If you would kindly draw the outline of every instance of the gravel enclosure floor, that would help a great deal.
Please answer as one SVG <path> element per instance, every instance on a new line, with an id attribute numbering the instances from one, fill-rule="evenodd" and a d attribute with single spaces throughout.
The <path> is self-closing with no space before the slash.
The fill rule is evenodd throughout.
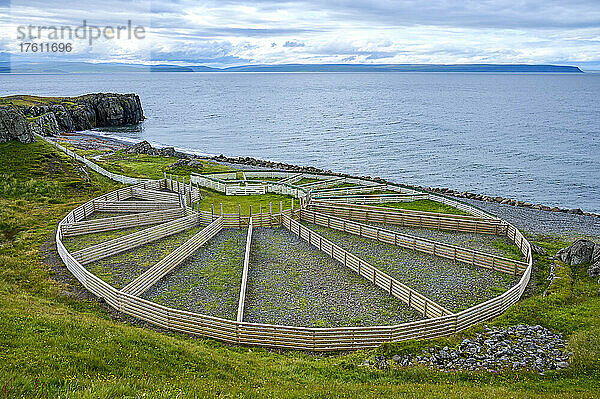
<path id="1" fill-rule="evenodd" d="M 283 228 L 272 229 L 266 228 L 256 228 L 253 233 L 252 247 L 244 317 L 244 321 L 250 322 L 323 327 L 382 325 L 389 325 L 418 320 L 421 316 L 402 302 L 355 274 L 350 270 Z"/>
<path id="2" fill-rule="evenodd" d="M 130 234 L 156 225 L 155 223 L 151 225 L 138 226 L 130 228 L 103 232 L 64 237 L 62 241 L 68 252 L 75 252 L 91 246 Z"/>
<path id="3" fill-rule="evenodd" d="M 539 210 L 496 203 L 469 199 L 459 199 L 465 201 L 493 214 L 511 223 L 524 232 L 528 232 L 546 235 L 557 235 L 575 240 L 576 238 L 585 237 L 600 243 L 600 218 L 589 216 Z"/>
<path id="4" fill-rule="evenodd" d="M 436 241 L 442 242 L 446 244 L 458 246 L 504 257 L 509 257 L 505 249 L 511 248 L 515 255 L 521 255 L 513 257 L 511 253 L 510 257 L 524 261 L 525 259 L 517 248 L 510 240 L 503 236 L 487 234 L 479 234 L 421 228 L 406 227 L 398 225 L 377 223 L 368 223 L 371 225 L 385 229 Z"/>
<path id="5" fill-rule="evenodd" d="M 174 308 L 235 320 L 237 315 L 237 309 L 243 268 L 247 230 L 241 229 L 224 229 L 205 244 L 183 263 L 149 289 L 142 297 L 160 304 Z"/>
<path id="6" fill-rule="evenodd" d="M 202 229 L 202 227 L 195 227 L 153 242 L 89 264 L 85 266 L 89 271 L 119 290 L 136 278 L 153 265 Z"/>
<path id="7" fill-rule="evenodd" d="M 301 223 L 306 226 L 381 270 L 452 311 L 459 311 L 497 296 L 518 282 L 518 278 L 505 274 L 458 262 L 455 263 L 449 260 L 365 238 L 305 222 Z"/>

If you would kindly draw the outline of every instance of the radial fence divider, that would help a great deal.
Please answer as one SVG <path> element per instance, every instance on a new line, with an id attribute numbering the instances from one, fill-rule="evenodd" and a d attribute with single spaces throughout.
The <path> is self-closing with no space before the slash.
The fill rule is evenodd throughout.
<path id="1" fill-rule="evenodd" d="M 63 236 L 72 236 L 102 232 L 148 225 L 167 222 L 184 216 L 184 210 L 179 208 L 157 211 L 105 218 L 89 220 L 85 220 L 72 223 L 62 224 L 62 230 Z"/>
<path id="2" fill-rule="evenodd" d="M 171 202 L 132 201 L 115 201 L 95 200 L 95 208 L 97 211 L 131 213 L 144 213 L 154 211 L 178 208 L 181 206 L 177 203 Z"/>
<path id="3" fill-rule="evenodd" d="M 302 220 L 318 225 L 352 234 L 424 253 L 489 269 L 515 275 L 524 272 L 528 265 L 527 263 L 454 245 L 388 230 L 357 222 L 347 220 L 321 213 L 303 209 L 300 214 Z"/>
<path id="4" fill-rule="evenodd" d="M 175 268 L 187 259 L 202 246 L 222 230 L 223 226 L 223 219 L 220 217 L 207 226 L 184 243 L 159 261 L 134 280 L 125 286 L 121 291 L 136 296 L 140 296 Z"/>
<path id="5" fill-rule="evenodd" d="M 299 187 L 310 190 L 321 188 L 324 188 L 336 185 L 340 183 L 344 183 L 345 177 L 340 177 L 336 176 L 328 179 L 324 179 L 320 181 L 299 185 Z"/>
<path id="6" fill-rule="evenodd" d="M 119 182 L 125 184 L 136 184 L 142 182 L 152 180 L 150 179 L 146 179 L 134 178 L 127 176 L 116 174 L 108 171 L 95 163 L 62 146 L 56 142 L 46 137 L 35 134 L 36 137 L 41 139 L 49 143 L 61 151 L 70 156 L 76 160 L 83 163 L 91 169 L 102 175 Z"/>
<path id="7" fill-rule="evenodd" d="M 158 190 L 147 189 L 137 188 L 137 187 L 133 189 L 133 196 L 137 198 L 141 198 L 145 200 L 155 201 L 162 202 L 179 202 L 179 198 L 178 194 L 174 193 L 158 191 Z"/>
<path id="8" fill-rule="evenodd" d="M 253 229 L 253 219 L 251 216 L 249 223 L 247 237 L 246 241 L 245 256 L 244 261 L 242 278 L 240 288 L 240 292 L 238 304 L 237 319 L 236 317 L 237 322 L 242 322 L 243 320 L 246 292 L 247 283 L 249 267 L 251 246 Z"/>
<path id="9" fill-rule="evenodd" d="M 388 194 L 366 195 L 355 195 L 333 196 L 315 196 L 315 200 L 321 200 L 334 203 L 361 204 L 390 203 L 388 202 L 412 202 L 418 200 L 429 198 L 427 194 L 422 194 L 418 193 L 416 194 Z"/>
<path id="10" fill-rule="evenodd" d="M 318 234 L 307 227 L 302 225 L 290 217 L 284 215 L 284 221 L 283 226 L 287 228 L 291 232 L 331 257 L 390 294 L 421 313 L 425 317 L 430 318 L 453 314 L 454 313 L 411 288 L 402 283 L 351 253 Z"/>
<path id="11" fill-rule="evenodd" d="M 286 178 L 279 181 L 281 183 L 285 183 L 292 184 L 296 182 L 301 180 L 303 177 L 303 173 L 296 173 L 298 174 L 293 174 L 290 176 Z"/>
<path id="12" fill-rule="evenodd" d="M 477 216 L 473 214 L 467 215 L 461 215 L 445 213 L 422 211 L 408 209 L 385 207 L 361 204 L 354 204 L 334 203 L 321 199 L 316 199 L 310 202 L 310 206 L 328 206 L 336 208 L 347 208 L 355 210 L 367 210 L 379 212 L 384 212 L 402 214 L 412 214 L 420 216 L 442 216 L 446 218 L 451 218 L 468 219 L 480 221 L 489 221 L 506 222 L 490 214 L 484 214 L 487 216 Z"/>
<path id="13" fill-rule="evenodd" d="M 348 187 L 336 188 L 331 188 L 312 190 L 312 194 L 314 198 L 331 195 L 339 195 L 358 194 L 384 190 L 388 189 L 386 184 L 377 184 L 379 185 L 365 186 Z"/>
<path id="14" fill-rule="evenodd" d="M 337 217 L 366 223 L 371 222 L 387 224 L 393 224 L 408 227 L 415 227 L 473 233 L 490 234 L 506 236 L 507 232 L 508 224 L 500 219 L 485 219 L 469 217 L 460 217 L 458 214 L 453 217 L 449 217 L 444 214 L 414 211 L 415 212 L 399 212 L 389 211 L 379 207 L 364 207 L 346 204 L 337 204 L 318 202 L 312 202 L 308 204 L 309 210 L 311 210 Z"/>
<path id="15" fill-rule="evenodd" d="M 198 215 L 193 214 L 138 231 L 122 237 L 117 238 L 95 245 L 89 247 L 73 253 L 74 258 L 84 265 L 147 244 L 168 236 L 181 232 L 198 224 Z"/>

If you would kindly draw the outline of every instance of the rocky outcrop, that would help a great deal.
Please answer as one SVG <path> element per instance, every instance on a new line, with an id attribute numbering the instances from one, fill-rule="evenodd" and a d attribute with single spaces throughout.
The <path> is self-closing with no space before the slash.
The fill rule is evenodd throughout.
<path id="1" fill-rule="evenodd" d="M 0 143 L 12 140 L 17 140 L 24 143 L 29 143 L 34 141 L 33 131 L 26 117 L 21 110 L 4 107 L 0 107 Z"/>
<path id="2" fill-rule="evenodd" d="M 125 153 L 136 154 L 143 154 L 150 155 L 171 157 L 184 158 L 188 158 L 188 155 L 184 153 L 176 151 L 173 147 L 155 148 L 148 142 L 144 140 L 144 141 L 135 144 L 128 147 L 124 150 Z"/>
<path id="3" fill-rule="evenodd" d="M 565 263 L 572 265 L 585 264 L 589 263 L 590 265 L 587 270 L 587 274 L 591 277 L 600 277 L 600 245 L 589 240 L 581 239 L 576 241 L 568 247 L 564 248 L 557 252 L 556 257 L 558 259 Z M 600 283 L 600 278 L 598 282 Z"/>
<path id="4" fill-rule="evenodd" d="M 0 141 L 17 140 L 23 142 L 34 142 L 33 133 L 44 135 L 55 135 L 60 133 L 87 130 L 99 127 L 106 127 L 136 124 L 142 121 L 144 117 L 139 97 L 135 94 L 96 93 L 75 97 L 54 98 L 23 96 L 14 96 L 3 98 L 0 107 L 1 122 Z M 22 121 L 25 116 L 25 125 Z"/>
<path id="5" fill-rule="evenodd" d="M 598 254 L 600 250 L 595 250 L 596 244 L 589 240 L 583 239 L 579 239 L 568 247 L 564 248 L 557 252 L 556 257 L 561 260 L 561 261 L 570 265 L 575 265 L 587 263 L 592 263 L 596 261 L 593 257 L 594 254 Z"/>

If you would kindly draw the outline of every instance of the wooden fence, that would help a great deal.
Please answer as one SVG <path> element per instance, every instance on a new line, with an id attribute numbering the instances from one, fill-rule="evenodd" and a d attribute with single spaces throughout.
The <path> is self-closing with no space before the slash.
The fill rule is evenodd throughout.
<path id="1" fill-rule="evenodd" d="M 467 216 L 442 214 L 438 213 L 403 210 L 391 208 L 387 209 L 367 206 L 363 207 L 313 201 L 308 204 L 308 209 L 345 219 L 368 223 L 377 223 L 397 225 L 407 227 L 423 228 L 470 233 L 483 234 L 506 235 L 508 224 L 500 219 L 486 219 Z"/>
<path id="2" fill-rule="evenodd" d="M 142 182 L 150 180 L 147 179 L 134 178 L 110 172 L 103 168 L 97 164 L 89 160 L 84 157 L 79 155 L 47 137 L 40 136 L 36 134 L 36 137 L 42 139 L 51 144 L 58 149 L 63 152 L 70 156 L 76 160 L 83 163 L 88 167 L 96 172 L 109 178 L 112 180 L 120 182 L 124 184 L 136 184 Z"/>
<path id="3" fill-rule="evenodd" d="M 249 195 L 266 194 L 267 190 L 267 186 L 260 184 L 247 184 L 245 185 L 227 185 L 225 193 L 227 195 Z"/>
<path id="4" fill-rule="evenodd" d="M 82 221 L 71 223 L 66 223 L 61 226 L 63 236 L 72 236 L 102 232 L 129 228 L 167 222 L 171 220 L 183 217 L 186 212 L 181 208 L 174 208 L 172 209 L 162 210 L 144 213 L 137 213 L 128 215 Z"/>
<path id="5" fill-rule="evenodd" d="M 161 202 L 139 201 L 112 201 L 96 200 L 94 203 L 94 208 L 96 211 L 109 212 L 134 213 L 141 213 L 178 208 L 180 207 L 180 204 L 171 202 Z"/>
<path id="6" fill-rule="evenodd" d="M 121 292 L 123 292 L 138 296 L 144 293 L 172 270 L 187 259 L 203 245 L 222 230 L 223 226 L 223 217 L 217 219 L 158 262 L 133 281 L 124 287 Z"/>
<path id="7" fill-rule="evenodd" d="M 351 187 L 335 188 L 331 188 L 312 190 L 311 194 L 313 198 L 344 195 L 357 194 L 370 193 L 378 191 L 383 191 L 387 190 L 387 185 L 383 184 L 384 185 L 360 186 Z"/>
<path id="8" fill-rule="evenodd" d="M 253 226 L 253 222 L 252 218 L 250 218 L 246 242 L 242 278 L 241 282 L 239 299 L 238 301 L 237 322 L 242 322 L 244 313 L 245 301 L 247 284 L 249 267 L 251 246 L 252 240 Z"/>
<path id="9" fill-rule="evenodd" d="M 376 204 L 398 202 L 410 202 L 423 199 L 429 199 L 428 194 L 422 194 L 419 193 L 415 194 L 388 194 L 366 195 L 347 195 L 343 196 L 333 195 L 319 195 L 315 196 L 315 199 L 334 203 L 359 204 Z"/>
<path id="10" fill-rule="evenodd" d="M 530 244 L 516 228 L 508 224 L 507 235 L 521 250 L 527 258 L 527 266 L 518 284 L 501 295 L 486 302 L 460 312 L 392 326 L 323 328 L 312 328 L 251 323 L 228 320 L 166 307 L 116 289 L 88 271 L 76 258 L 65 249 L 62 240 L 63 225 L 82 220 L 86 214 L 94 211 L 94 200 L 72 210 L 60 223 L 56 236 L 58 253 L 73 275 L 93 294 L 106 300 L 109 305 L 122 312 L 170 330 L 214 338 L 228 343 L 255 345 L 279 348 L 318 351 L 350 350 L 374 347 L 386 342 L 395 342 L 410 339 L 422 339 L 449 335 L 496 316 L 518 301 L 529 281 L 532 263 Z M 299 212 L 287 210 L 277 216 L 267 214 L 269 220 L 279 220 L 304 239 L 341 261 L 344 252 L 319 236 L 309 232 L 291 217 Z M 356 261 L 350 265 L 365 278 L 372 279 L 384 290 L 391 280 L 364 265 Z M 401 285 L 392 282 L 392 290 L 408 301 L 407 294 L 399 294 Z M 223 216 L 223 227 L 228 217 L 233 226 L 240 215 Z M 420 307 L 428 316 L 433 316 L 428 304 Z M 417 303 L 423 303 L 424 299 L 411 293 L 411 306 L 413 306 L 413 294 Z M 109 200 L 116 200 L 116 191 L 106 195 Z M 207 215 L 194 212 L 198 220 L 204 220 Z M 120 191 L 123 196 L 127 191 Z M 431 309 L 435 309 L 432 302 Z"/>
<path id="11" fill-rule="evenodd" d="M 527 263 L 502 257 L 433 240 L 426 239 L 381 228 L 303 209 L 300 212 L 301 220 L 325 227 L 337 230 L 382 242 L 428 254 L 480 267 L 515 275 L 520 274 L 528 267 Z"/>
<path id="12" fill-rule="evenodd" d="M 73 253 L 74 258 L 84 265 L 140 246 L 183 231 L 199 224 L 198 215 L 193 214 L 186 216 L 155 226 L 98 244 Z"/>
<path id="13" fill-rule="evenodd" d="M 299 237 L 334 259 L 340 262 L 346 267 L 350 269 L 414 309 L 421 313 L 424 317 L 433 318 L 452 314 L 452 312 L 412 289 L 366 262 L 359 257 L 345 250 L 307 227 L 302 225 L 288 216 L 284 215 L 283 220 L 283 226 Z"/>

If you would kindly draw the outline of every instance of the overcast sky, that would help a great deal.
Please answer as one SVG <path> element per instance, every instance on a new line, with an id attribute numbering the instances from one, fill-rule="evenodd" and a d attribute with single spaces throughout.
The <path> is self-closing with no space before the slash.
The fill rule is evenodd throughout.
<path id="1" fill-rule="evenodd" d="M 68 55 L 54 56 L 53 60 L 72 61 L 105 61 L 182 64 L 198 64 L 218 67 L 249 64 L 300 63 L 544 63 L 577 65 L 587 69 L 600 69 L 600 0 L 490 0 L 367 1 L 355 0 L 311 1 L 201 1 L 195 0 L 151 1 L 78 0 L 77 4 L 31 0 L 0 1 L 4 6 L 0 46 L 20 60 L 40 59 L 40 55 L 20 54 L 16 28 L 31 24 L 39 26 L 81 25 L 84 19 L 89 24 L 100 26 L 124 24 L 129 20 L 146 28 L 146 37 L 142 40 L 98 40 L 91 46 L 82 40 L 73 42 L 75 50 Z"/>

